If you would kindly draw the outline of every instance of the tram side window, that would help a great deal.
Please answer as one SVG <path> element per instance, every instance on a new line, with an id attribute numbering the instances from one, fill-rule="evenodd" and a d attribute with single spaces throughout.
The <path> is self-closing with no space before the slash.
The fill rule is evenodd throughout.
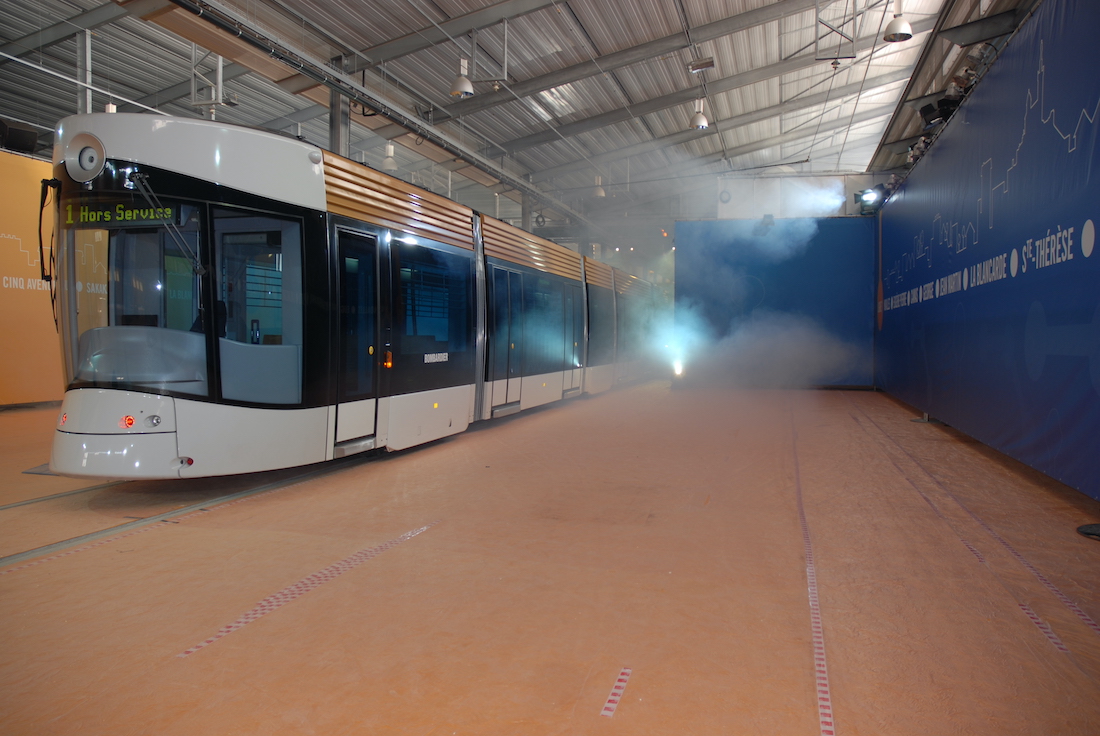
<path id="1" fill-rule="evenodd" d="M 524 375 L 538 375 L 562 370 L 565 353 L 565 329 L 562 284 L 544 276 L 524 279 L 525 354 Z"/>
<path id="2" fill-rule="evenodd" d="M 473 254 L 395 242 L 391 254 L 396 284 L 394 296 L 393 333 L 395 359 L 391 387 L 396 394 L 473 383 Z"/>
<path id="3" fill-rule="evenodd" d="M 492 268 L 492 313 L 493 326 L 489 343 L 491 351 L 490 364 L 490 380 L 499 380 L 508 378 L 509 355 L 512 343 L 509 328 L 510 314 L 508 285 L 510 272 L 499 268 Z"/>
<path id="4" fill-rule="evenodd" d="M 297 219 L 276 217 L 250 211 L 218 208 L 213 212 L 216 271 L 217 313 L 220 359 L 221 392 L 224 399 L 273 404 L 296 404 L 301 402 L 303 325 L 301 222 Z"/>

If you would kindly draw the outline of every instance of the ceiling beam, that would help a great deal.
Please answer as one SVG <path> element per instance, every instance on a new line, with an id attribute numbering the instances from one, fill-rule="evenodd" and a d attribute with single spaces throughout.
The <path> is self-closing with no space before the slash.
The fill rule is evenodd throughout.
<path id="1" fill-rule="evenodd" d="M 403 37 L 380 44 L 362 51 L 362 56 L 369 59 L 370 63 L 358 57 L 352 62 L 352 72 L 426 49 L 455 37 L 464 35 L 474 30 L 489 27 L 502 21 L 526 15 L 556 4 L 556 0 L 507 0 L 411 33 Z"/>
<path id="2" fill-rule="evenodd" d="M 652 58 L 687 48 L 694 44 L 711 40 L 814 8 L 817 0 L 783 0 L 692 29 L 690 40 L 685 33 L 675 34 L 596 58 L 592 60 L 509 85 L 497 92 L 478 95 L 472 98 L 445 106 L 442 112 L 448 117 L 458 117 L 475 113 L 513 100 L 604 73 Z"/>
<path id="3" fill-rule="evenodd" d="M 819 126 L 808 126 L 776 136 L 729 149 L 724 153 L 716 154 L 720 156 L 725 155 L 730 159 L 762 150 L 775 146 L 831 132 L 892 115 L 894 111 L 894 105 L 885 105 L 861 112 L 849 117 L 843 117 L 835 121 L 823 123 Z"/>
<path id="4" fill-rule="evenodd" d="M 566 137 L 573 136 L 640 116 L 694 101 L 703 95 L 702 86 L 685 89 L 632 105 L 628 109 L 621 108 L 503 143 L 500 147 L 509 154 Z M 706 83 L 706 91 L 710 95 L 726 92 L 789 73 L 828 63 L 815 58 L 814 54 L 810 53 Z M 869 51 L 881 42 L 876 35 L 858 38 L 855 45 L 855 53 Z M 919 34 L 933 29 L 936 18 L 926 18 L 913 23 L 914 34 Z"/>
<path id="5" fill-rule="evenodd" d="M 147 95 L 134 101 L 141 104 L 155 107 L 187 97 L 191 96 L 191 82 L 189 78 L 188 80 Z M 223 68 L 222 76 L 224 83 L 246 75 L 251 72 L 248 68 L 238 63 L 228 63 Z M 137 111 L 142 109 L 136 105 L 124 104 L 120 106 L 120 111 L 126 112 Z"/>
<path id="6" fill-rule="evenodd" d="M 604 166 L 623 159 L 641 155 L 671 146 L 719 134 L 725 131 L 832 101 L 838 102 L 845 97 L 899 82 L 909 78 L 910 72 L 906 70 L 900 70 L 859 82 L 855 82 L 829 91 L 795 98 L 779 104 L 715 122 L 705 130 L 686 130 L 574 162 L 538 171 L 531 176 L 534 182 L 545 181 L 563 175 L 592 168 L 593 165 Z"/>
<path id="7" fill-rule="evenodd" d="M 17 57 L 21 57 L 65 41 L 78 33 L 112 23 L 128 15 L 144 16 L 172 5 L 168 0 L 135 0 L 125 6 L 109 2 L 8 42 L 0 46 L 0 52 Z M 0 66 L 10 60 L 0 57 Z"/>
<path id="8" fill-rule="evenodd" d="M 907 153 L 909 149 L 925 136 L 923 134 L 903 139 L 882 144 L 882 147 L 888 150 L 893 154 L 898 155 Z"/>
<path id="9" fill-rule="evenodd" d="M 698 176 L 704 183 L 688 183 L 688 179 L 681 179 L 674 191 L 667 190 L 647 193 L 637 197 L 632 197 L 629 201 L 617 202 L 606 209 L 592 213 L 592 217 L 606 226 L 611 224 L 603 220 L 603 215 L 615 216 L 628 213 L 632 219 L 643 216 L 643 213 L 635 211 L 642 206 L 679 196 L 691 198 L 698 193 L 710 191 L 712 196 L 718 194 L 715 190 L 718 177 L 736 175 L 737 171 L 712 172 L 710 180 Z M 822 157 L 841 152 L 842 146 L 834 146 L 819 151 L 817 156 Z M 822 174 L 806 173 L 795 176 L 830 176 L 830 174 Z M 798 165 L 798 163 L 790 164 L 778 163 L 773 166 L 758 168 L 771 168 L 787 165 Z M 652 216 L 667 217 L 668 213 L 658 212 Z"/>
<path id="10" fill-rule="evenodd" d="M 260 124 L 258 127 L 276 130 L 281 130 L 291 125 L 299 124 L 319 117 L 328 114 L 329 108 L 325 105 L 315 104 L 309 107 L 298 110 Z"/>
<path id="11" fill-rule="evenodd" d="M 933 92 L 913 99 L 905 100 L 904 105 L 909 108 L 918 111 L 926 105 L 931 104 L 935 104 L 947 94 L 947 89 Z"/>
<path id="12" fill-rule="evenodd" d="M 940 31 L 937 35 L 959 46 L 964 47 L 993 39 L 1013 32 L 1019 23 L 1029 13 L 1029 8 L 1024 7 L 984 18 Z"/>
<path id="13" fill-rule="evenodd" d="M 877 107 L 852 116 L 825 123 L 820 126 L 808 126 L 783 134 L 729 149 L 725 152 L 718 152 L 660 170 L 662 183 L 665 179 L 670 188 L 680 186 L 674 181 L 679 175 L 694 176 L 707 172 L 701 171 L 704 167 L 721 163 L 725 158 L 732 159 L 784 144 L 806 139 L 891 115 L 894 110 L 893 104 Z M 633 187 L 658 182 L 641 178 L 632 181 Z M 608 210 L 625 209 L 637 206 L 638 202 L 631 202 Z M 655 194 L 650 201 L 672 195 L 667 192 L 663 194 Z M 727 170 L 714 172 L 716 174 L 731 173 Z M 834 151 L 836 147 L 831 147 L 825 151 Z"/>
<path id="14" fill-rule="evenodd" d="M 276 67 L 292 67 L 313 78 L 319 85 L 335 91 L 392 122 L 403 127 L 424 143 L 438 150 L 441 159 L 461 159 L 467 165 L 460 175 L 482 180 L 488 185 L 502 182 L 539 200 L 543 205 L 564 215 L 585 219 L 583 214 L 575 212 L 567 205 L 554 199 L 528 181 L 523 175 L 515 174 L 483 156 L 449 133 L 423 120 L 389 97 L 361 84 L 355 76 L 332 68 L 325 59 L 318 58 L 288 42 L 269 37 L 263 28 L 253 25 L 233 10 L 206 4 L 200 5 L 192 0 L 172 0 L 183 12 L 176 32 L 186 38 L 202 36 L 209 39 L 203 47 L 216 45 L 225 49 L 224 56 L 256 64 L 260 58 Z"/>
<path id="15" fill-rule="evenodd" d="M 353 74 L 365 69 L 372 69 L 384 62 L 421 51 L 475 30 L 491 26 L 504 20 L 523 16 L 557 4 L 555 0 L 507 0 L 437 24 L 423 28 L 403 36 L 354 53 L 348 64 L 348 73 Z M 294 92 L 293 86 L 305 88 L 317 86 L 316 80 L 308 76 L 299 74 L 288 78 L 281 83 Z"/>

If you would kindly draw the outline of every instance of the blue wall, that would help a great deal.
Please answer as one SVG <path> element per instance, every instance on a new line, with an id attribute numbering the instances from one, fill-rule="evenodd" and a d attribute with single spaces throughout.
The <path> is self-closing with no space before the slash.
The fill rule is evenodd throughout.
<path id="1" fill-rule="evenodd" d="M 814 384 L 868 386 L 872 384 L 872 358 L 874 323 L 875 220 L 868 218 L 777 219 L 771 228 L 762 228 L 758 221 L 731 220 L 678 222 L 676 226 L 676 307 L 679 322 L 682 310 L 689 306 L 709 324 L 712 338 L 722 339 L 751 322 L 766 315 L 778 329 L 798 326 L 797 336 L 806 337 L 808 327 L 826 340 L 813 345 L 831 345 L 835 340 L 850 348 L 853 360 L 841 370 L 830 370 L 813 376 Z"/>
<path id="2" fill-rule="evenodd" d="M 1046 0 L 1016 36 L 882 212 L 876 382 L 881 388 L 972 436 L 1096 498 L 1100 496 L 1100 253 L 1093 252 L 1095 227 L 1100 221 L 1100 151 L 1097 146 L 1100 106 L 1100 49 L 1094 37 L 1100 26 L 1100 4 L 1093 0 Z"/>

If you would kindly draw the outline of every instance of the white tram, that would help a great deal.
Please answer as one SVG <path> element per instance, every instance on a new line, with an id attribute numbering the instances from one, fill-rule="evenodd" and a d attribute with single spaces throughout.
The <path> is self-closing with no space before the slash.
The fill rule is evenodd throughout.
<path id="1" fill-rule="evenodd" d="M 216 122 L 140 114 L 93 114 L 65 118 L 58 127 L 54 157 L 59 219 L 55 282 L 67 391 L 57 421 L 50 466 L 58 474 L 104 478 L 166 478 L 226 475 L 305 465 L 377 448 L 399 450 L 461 432 L 473 421 L 504 415 L 576 395 L 604 391 L 642 371 L 641 336 L 654 299 L 650 284 L 446 199 L 293 138 Z"/>

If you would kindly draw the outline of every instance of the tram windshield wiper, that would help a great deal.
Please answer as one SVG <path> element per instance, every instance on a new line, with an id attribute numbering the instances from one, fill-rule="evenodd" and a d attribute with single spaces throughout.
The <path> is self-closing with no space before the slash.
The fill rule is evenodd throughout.
<path id="1" fill-rule="evenodd" d="M 59 195 L 62 182 L 56 178 L 42 179 L 40 206 L 38 225 L 38 249 L 41 277 L 42 281 L 48 283 L 51 302 L 51 308 L 55 325 L 55 330 L 59 330 L 59 323 L 57 309 L 56 284 L 54 280 L 55 262 L 55 249 L 54 240 L 56 233 L 51 229 L 50 264 L 50 269 L 47 273 L 43 245 L 43 217 L 50 190 L 55 193 L 54 206 L 60 208 L 60 200 Z"/>
<path id="2" fill-rule="evenodd" d="M 190 259 L 195 273 L 200 276 L 205 274 L 206 270 L 201 264 L 196 254 L 187 243 L 176 224 L 165 216 L 162 221 L 175 243 Z M 156 211 L 165 212 L 166 210 L 155 193 L 148 184 L 148 175 L 140 172 L 131 172 L 128 177 L 149 205 Z"/>

